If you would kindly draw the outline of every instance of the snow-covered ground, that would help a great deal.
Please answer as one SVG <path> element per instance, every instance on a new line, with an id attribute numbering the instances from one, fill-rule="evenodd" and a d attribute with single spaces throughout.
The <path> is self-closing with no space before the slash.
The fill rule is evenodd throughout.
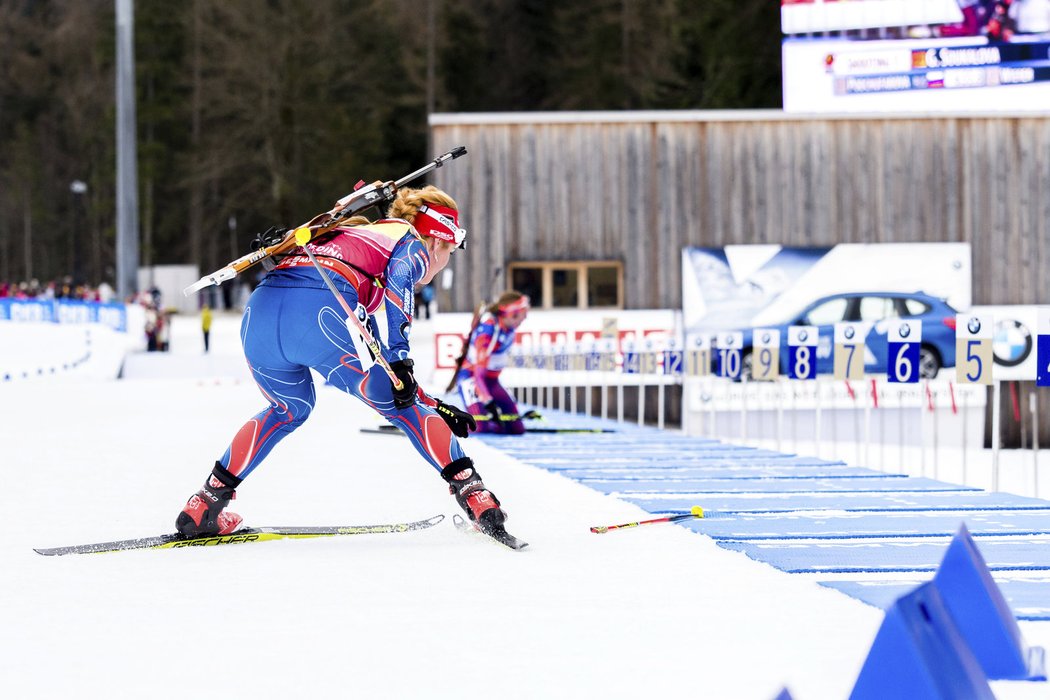
<path id="1" fill-rule="evenodd" d="M 884 614 L 843 594 L 720 548 L 708 537 L 668 524 L 593 535 L 588 526 L 641 519 L 645 511 L 551 473 L 527 466 L 474 439 L 465 446 L 511 516 L 508 528 L 532 544 L 516 553 L 443 523 L 428 531 L 225 547 L 44 558 L 31 549 L 169 532 L 184 501 L 202 482 L 240 424 L 264 405 L 254 385 L 237 375 L 235 320 L 218 320 L 210 362 L 235 369 L 194 377 L 188 367 L 201 365 L 196 319 L 184 318 L 173 329 L 173 353 L 152 355 L 123 381 L 49 379 L 1 384 L 5 418 L 1 438 L 5 532 L 0 548 L 0 697 L 9 698 L 453 698 L 628 698 L 682 695 L 710 698 L 772 699 L 785 686 L 797 700 L 847 698 Z M 367 409 L 337 391 L 322 387 L 310 422 L 282 443 L 240 489 L 234 507 L 254 525 L 364 524 L 415 519 L 458 510 L 440 478 L 415 455 L 407 440 L 359 432 L 379 422 Z M 998 698 L 1048 698 L 1047 683 L 992 683 Z M 1020 627 L 1032 645 L 1050 646 L 1050 623 L 1023 622 Z"/>

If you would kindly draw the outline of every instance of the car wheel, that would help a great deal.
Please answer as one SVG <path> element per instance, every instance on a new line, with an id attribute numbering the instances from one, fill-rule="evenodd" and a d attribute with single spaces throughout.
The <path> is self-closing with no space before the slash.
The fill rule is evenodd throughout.
<path id="1" fill-rule="evenodd" d="M 931 347 L 923 345 L 920 349 L 919 356 L 919 371 L 921 379 L 932 379 L 936 377 L 941 368 L 942 364 L 938 353 Z"/>

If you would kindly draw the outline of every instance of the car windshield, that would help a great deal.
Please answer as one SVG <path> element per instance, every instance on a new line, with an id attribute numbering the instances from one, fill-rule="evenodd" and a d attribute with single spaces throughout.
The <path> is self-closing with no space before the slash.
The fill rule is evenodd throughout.
<path id="1" fill-rule="evenodd" d="M 819 304 L 806 313 L 804 320 L 808 325 L 830 325 L 842 321 L 845 315 L 848 304 L 848 299 L 844 298 L 833 298 Z"/>

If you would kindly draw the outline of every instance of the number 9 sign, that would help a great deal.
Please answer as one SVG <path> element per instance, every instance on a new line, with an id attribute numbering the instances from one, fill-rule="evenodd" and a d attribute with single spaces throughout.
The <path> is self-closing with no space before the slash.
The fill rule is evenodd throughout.
<path id="1" fill-rule="evenodd" d="M 892 383 L 917 383 L 920 377 L 919 364 L 921 340 L 921 321 L 909 319 L 900 319 L 889 323 L 888 341 L 887 368 L 888 381 Z"/>
<path id="2" fill-rule="evenodd" d="M 993 319 L 987 315 L 957 314 L 956 321 L 956 378 L 959 383 L 983 384 L 988 385 L 992 384 L 993 351 L 992 347 L 994 331 Z"/>
<path id="3" fill-rule="evenodd" d="M 775 380 L 779 375 L 779 363 L 780 331 L 776 329 L 753 329 L 752 380 Z"/>

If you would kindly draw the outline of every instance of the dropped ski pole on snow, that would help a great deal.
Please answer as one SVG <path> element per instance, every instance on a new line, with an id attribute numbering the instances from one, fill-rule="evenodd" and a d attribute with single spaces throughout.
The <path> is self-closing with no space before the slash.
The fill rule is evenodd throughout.
<path id="1" fill-rule="evenodd" d="M 653 519 L 615 525 L 603 526 L 594 526 L 590 528 L 590 531 L 597 534 L 601 534 L 613 530 L 634 527 L 642 525 L 666 522 L 678 522 L 694 518 L 700 519 L 704 517 L 704 512 L 701 506 L 693 506 L 690 513 L 680 514 Z"/>

